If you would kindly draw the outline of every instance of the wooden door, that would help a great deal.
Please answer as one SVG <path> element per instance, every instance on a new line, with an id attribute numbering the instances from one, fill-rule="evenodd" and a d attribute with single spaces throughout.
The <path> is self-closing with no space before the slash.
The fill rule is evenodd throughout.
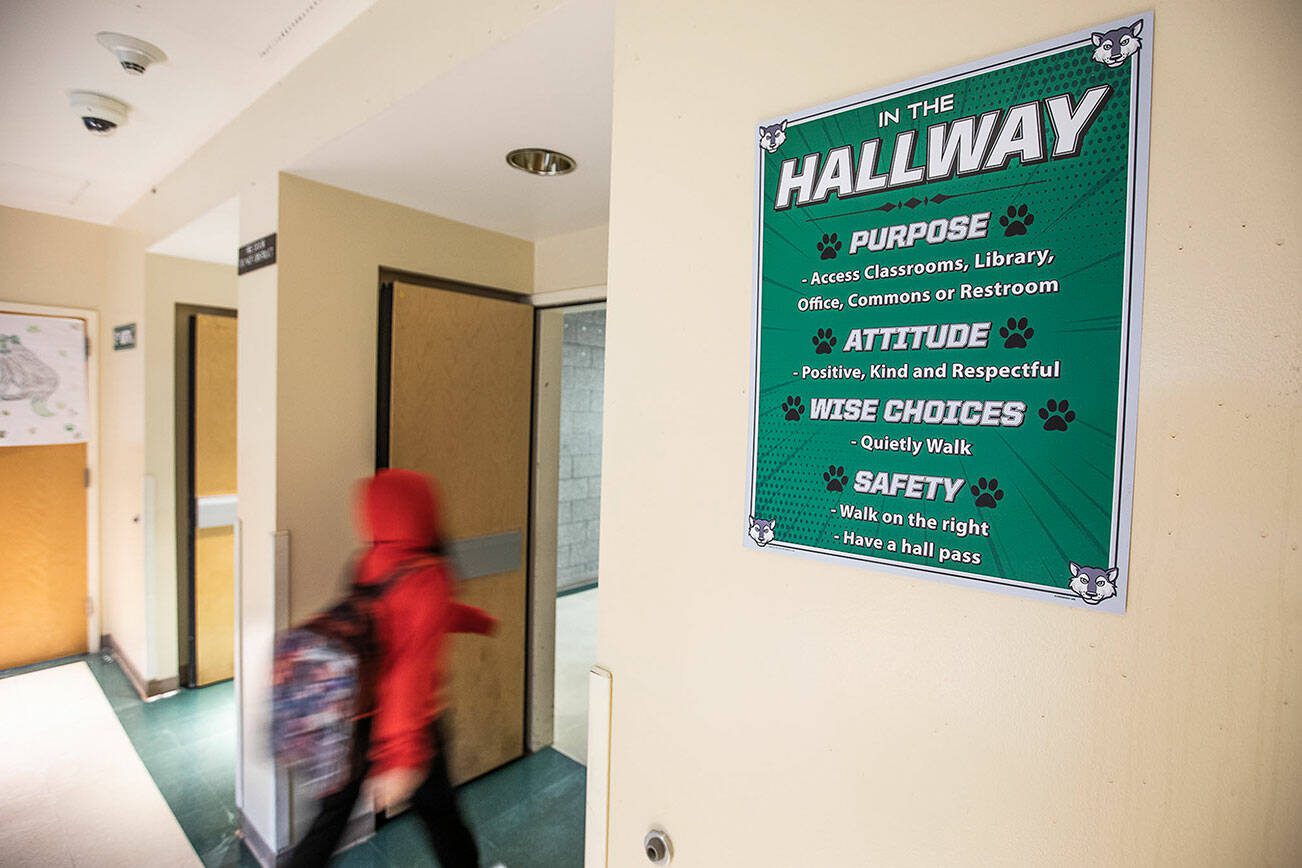
<path id="1" fill-rule="evenodd" d="M 389 406 L 389 466 L 413 469 L 436 477 L 442 493 L 445 534 L 468 568 L 454 588 L 459 600 L 484 608 L 501 621 L 495 637 L 454 636 L 450 658 L 451 678 L 447 691 L 450 706 L 452 777 L 456 783 L 473 778 L 523 754 L 525 682 L 526 569 L 532 384 L 533 314 L 529 304 L 463 292 L 397 283 L 393 289 Z"/>
<path id="2" fill-rule="evenodd" d="M 0 447 L 0 669 L 87 652 L 86 444 Z"/>
<path id="3" fill-rule="evenodd" d="M 0 366 L 0 669 L 86 652 L 88 648 L 87 519 L 87 447 L 85 442 L 15 445 L 11 443 L 41 439 L 36 427 L 55 424 L 58 440 L 67 432 L 80 436 L 71 400 L 63 394 L 24 388 L 22 364 Z M 84 320 L 7 314 L 1 331 L 18 332 L 1 342 L 0 350 L 13 357 L 17 345 L 36 348 L 38 358 L 55 352 L 39 346 L 34 334 L 45 328 L 59 328 L 67 347 L 57 351 L 58 361 L 51 357 L 25 363 L 45 371 L 70 365 L 80 368 L 79 381 L 85 388 L 85 325 Z M 67 377 L 58 377 L 46 383 L 62 382 Z M 25 419 L 40 420 L 31 425 Z"/>
<path id="4" fill-rule="evenodd" d="M 233 316 L 195 315 L 192 345 L 193 363 L 193 435 L 195 516 L 194 574 L 195 684 L 201 686 L 234 677 L 234 527 L 221 518 L 206 520 L 205 516 L 226 514 L 233 519 L 233 509 L 211 509 L 212 504 L 236 494 L 237 321 Z"/>

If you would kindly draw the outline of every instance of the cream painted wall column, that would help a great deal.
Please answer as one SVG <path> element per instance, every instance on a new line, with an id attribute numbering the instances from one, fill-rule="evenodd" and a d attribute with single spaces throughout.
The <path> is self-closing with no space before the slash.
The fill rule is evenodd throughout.
<path id="1" fill-rule="evenodd" d="M 967 588 L 744 550 L 756 121 L 1105 22 L 1145 8 L 1117 0 L 1052 5 L 1030 0 L 924 0 L 906 7 L 841 0 L 809 5 L 620 0 L 616 36 L 599 662 L 614 673 L 610 866 L 646 866 L 639 844 L 648 828 L 662 824 L 674 838 L 676 867 L 848 865 L 1278 865 L 1302 863 L 1302 485 L 1299 352 L 1302 176 L 1294 169 L 1302 127 L 1295 90 L 1302 77 L 1302 5 L 1293 0 L 1157 0 L 1154 32 L 1143 36 L 1154 57 L 1151 175 L 1129 610 L 1117 618 Z"/>
<path id="2" fill-rule="evenodd" d="M 147 482 L 144 469 L 145 425 L 143 333 L 138 331 L 138 345 L 134 350 L 114 351 L 112 345 L 113 327 L 127 323 L 144 323 L 145 252 L 146 238 L 130 231 L 113 231 L 101 284 L 99 354 L 101 377 L 101 501 L 103 629 L 113 640 L 138 689 L 148 690 L 150 590 L 148 586 L 143 533 L 149 521 L 146 511 Z M 62 244 L 51 238 L 57 249 Z"/>
<path id="3" fill-rule="evenodd" d="M 287 623 L 287 592 L 277 581 L 277 496 L 278 306 L 278 265 L 271 265 L 238 277 L 238 465 L 237 588 L 236 687 L 239 710 L 238 735 L 237 803 L 252 844 L 263 858 L 288 845 L 287 803 L 279 789 L 277 769 L 269 753 L 268 722 L 272 652 L 275 631 Z M 279 180 L 271 173 L 248 185 L 241 194 L 239 243 L 244 244 L 277 231 L 279 222 Z"/>

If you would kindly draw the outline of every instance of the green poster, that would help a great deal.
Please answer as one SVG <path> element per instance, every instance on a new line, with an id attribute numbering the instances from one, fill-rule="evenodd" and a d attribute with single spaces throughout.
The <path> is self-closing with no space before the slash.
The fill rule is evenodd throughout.
<path id="1" fill-rule="evenodd" d="M 971 582 L 1104 610 L 1125 611 L 1142 286 L 1153 19 L 1150 13 L 770 121 L 759 127 L 754 377 L 748 535 L 751 547 L 868 563 L 913 575 Z"/>

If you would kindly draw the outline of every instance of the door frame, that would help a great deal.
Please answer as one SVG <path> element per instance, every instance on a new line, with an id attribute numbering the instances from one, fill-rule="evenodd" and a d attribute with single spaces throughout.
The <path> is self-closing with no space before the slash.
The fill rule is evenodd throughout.
<path id="1" fill-rule="evenodd" d="M 194 324 L 196 315 L 239 317 L 236 309 L 181 303 L 177 302 L 174 312 L 175 346 L 174 354 L 175 468 L 175 515 L 176 519 L 178 659 L 180 687 L 195 688 L 197 677 L 195 655 L 195 529 L 196 521 L 194 491 Z"/>
<path id="2" fill-rule="evenodd" d="M 563 345 L 563 319 L 566 314 L 608 308 L 604 286 L 534 296 L 535 314 L 533 454 L 530 502 L 530 538 L 534 545 L 530 552 L 527 656 L 529 676 L 526 693 L 526 740 L 529 753 L 554 743 L 555 699 L 554 689 L 555 669 L 557 574 L 555 561 L 557 530 L 559 467 L 559 438 L 551 435 L 560 429 L 560 384 L 558 380 L 554 397 L 549 401 L 544 395 L 547 373 L 544 369 L 544 317 L 560 316 L 561 339 Z M 551 374 L 562 362 L 558 354 Z"/>
<path id="3" fill-rule="evenodd" d="M 87 653 L 98 653 L 101 645 L 102 603 L 100 550 L 101 546 L 100 524 L 99 445 L 99 371 L 97 351 L 100 340 L 98 312 L 90 309 L 26 304 L 0 300 L 0 311 L 18 314 L 82 319 L 85 323 L 88 346 L 86 361 L 89 418 L 86 457 L 87 466 L 86 503 L 87 557 Z"/>

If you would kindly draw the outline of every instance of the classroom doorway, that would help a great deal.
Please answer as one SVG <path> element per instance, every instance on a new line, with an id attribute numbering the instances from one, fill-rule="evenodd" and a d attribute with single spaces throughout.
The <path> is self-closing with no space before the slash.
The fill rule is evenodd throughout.
<path id="1" fill-rule="evenodd" d="M 178 584 L 179 651 L 181 684 L 194 689 L 234 678 L 235 632 L 235 576 L 237 496 L 237 318 L 234 310 L 188 305 L 176 305 L 176 380 Z"/>
<path id="2" fill-rule="evenodd" d="M 487 643 L 453 637 L 450 691 L 453 780 L 467 781 L 530 752 L 552 747 L 579 763 L 586 763 L 588 674 L 596 656 L 605 321 L 604 302 L 538 309 L 526 298 L 487 288 L 404 274 L 380 286 L 376 466 L 414 469 L 434 476 L 441 486 L 448 552 L 457 576 L 457 598 L 492 611 L 501 621 L 497 641 Z"/>
<path id="3" fill-rule="evenodd" d="M 94 437 L 96 433 L 96 382 L 90 362 L 95 318 L 90 312 L 0 303 L 0 670 L 86 653 L 99 648 L 97 501 Z"/>
<path id="4" fill-rule="evenodd" d="M 548 744 L 577 762 L 587 765 L 589 671 L 596 661 L 598 604 L 600 580 L 599 545 L 606 308 L 604 302 L 541 309 L 537 313 L 534 534 L 537 541 L 533 558 L 532 631 L 531 745 L 536 749 Z"/>

